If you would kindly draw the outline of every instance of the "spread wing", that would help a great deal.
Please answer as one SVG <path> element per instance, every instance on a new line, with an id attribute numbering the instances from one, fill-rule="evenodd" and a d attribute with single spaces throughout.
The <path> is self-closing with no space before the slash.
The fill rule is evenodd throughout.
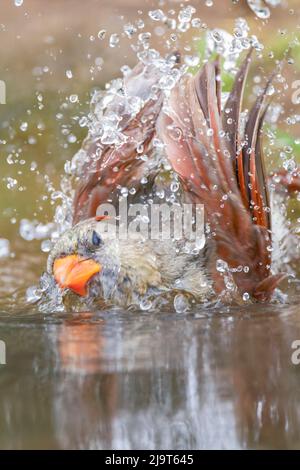
<path id="1" fill-rule="evenodd" d="M 103 143 L 103 137 L 94 135 L 90 132 L 83 145 L 85 152 L 85 158 L 80 171 L 80 181 L 75 195 L 73 223 L 95 216 L 97 208 L 101 203 L 115 200 L 119 188 L 123 186 L 139 189 L 141 177 L 147 169 L 147 164 L 137 149 L 141 148 L 143 154 L 151 155 L 153 151 L 152 141 L 154 136 L 156 120 L 162 105 L 161 91 L 157 87 L 154 94 L 154 87 L 160 78 L 162 72 L 156 67 L 139 63 L 125 79 L 121 89 L 108 104 L 103 115 L 103 119 L 118 116 L 119 121 L 116 131 L 120 133 L 122 140 L 118 145 Z M 132 110 L 132 104 L 140 108 L 135 114 Z"/>
<path id="2" fill-rule="evenodd" d="M 269 214 L 269 198 L 261 149 L 261 129 L 266 109 L 266 98 L 267 86 L 250 111 L 243 134 L 240 125 L 242 97 L 250 59 L 249 54 L 236 77 L 234 86 L 226 104 L 222 117 L 220 102 L 220 73 L 218 63 L 207 63 L 194 78 L 184 77 L 172 91 L 168 103 L 160 117 L 158 125 L 159 132 L 165 142 L 167 155 L 174 169 L 177 173 L 190 200 L 204 204 L 207 222 L 210 226 L 210 239 L 213 246 L 215 255 L 209 268 L 217 292 L 222 292 L 228 273 L 232 276 L 240 293 L 247 293 L 259 300 L 267 300 L 284 275 L 270 275 L 271 225 Z M 226 276 L 216 268 L 217 260 L 221 260 L 227 263 L 228 271 Z M 180 130 L 180 140 L 173 140 L 172 127 Z"/>

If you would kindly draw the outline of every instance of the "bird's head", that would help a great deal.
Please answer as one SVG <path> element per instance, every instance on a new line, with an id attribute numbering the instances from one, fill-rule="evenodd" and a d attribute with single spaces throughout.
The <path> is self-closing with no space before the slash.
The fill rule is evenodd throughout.
<path id="1" fill-rule="evenodd" d="M 53 276 L 57 284 L 67 292 L 71 291 L 80 296 L 87 296 L 113 302 L 120 305 L 129 305 L 137 302 L 150 290 L 159 290 L 162 284 L 159 260 L 153 251 L 153 245 L 144 241 L 142 236 L 137 236 L 133 240 L 127 239 L 121 240 L 113 236 L 107 229 L 110 222 L 96 217 L 79 223 L 65 232 L 57 242 L 49 254 L 47 266 L 48 273 Z"/>
<path id="2" fill-rule="evenodd" d="M 110 253 L 101 233 L 100 226 L 102 220 L 94 218 L 79 223 L 75 226 L 65 232 L 57 242 L 50 253 L 48 260 L 47 267 L 48 273 L 52 275 L 59 286 L 63 289 L 68 289 L 81 296 L 86 296 L 88 293 L 88 287 L 92 280 L 99 280 L 108 268 L 111 276 L 112 272 L 112 266 L 116 267 L 115 272 L 118 269 L 116 261 L 112 253 Z"/>

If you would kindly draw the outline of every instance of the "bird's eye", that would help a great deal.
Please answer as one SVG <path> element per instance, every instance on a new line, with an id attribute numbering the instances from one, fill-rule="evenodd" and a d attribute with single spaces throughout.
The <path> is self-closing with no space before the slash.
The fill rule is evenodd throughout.
<path id="1" fill-rule="evenodd" d="M 93 231 L 92 238 L 92 242 L 94 246 L 99 246 L 101 243 L 101 238 L 96 231 Z"/>

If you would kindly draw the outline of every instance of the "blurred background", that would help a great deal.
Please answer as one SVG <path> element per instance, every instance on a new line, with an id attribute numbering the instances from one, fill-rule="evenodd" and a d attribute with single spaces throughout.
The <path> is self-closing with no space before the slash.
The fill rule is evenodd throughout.
<path id="1" fill-rule="evenodd" d="M 260 58 L 255 58 L 252 66 L 248 90 L 249 95 L 255 86 L 263 84 L 265 79 L 274 69 L 277 60 L 286 59 L 282 74 L 284 78 L 276 82 L 272 101 L 279 106 L 278 128 L 272 141 L 272 153 L 266 158 L 269 168 L 283 164 L 279 156 L 287 145 L 294 159 L 299 160 L 299 122 L 300 106 L 291 103 L 292 82 L 300 78 L 300 50 L 297 43 L 300 30 L 299 5 L 298 0 L 286 0 L 276 7 L 270 6 L 279 2 L 269 0 L 270 18 L 259 18 L 250 8 L 246 0 L 199 0 L 190 2 L 171 0 L 147 0 L 141 4 L 139 0 L 53 0 L 49 2 L 38 0 L 8 0 L 1 2 L 0 43 L 1 68 L 0 78 L 6 85 L 6 104 L 0 104 L 0 208 L 1 214 L 0 239 L 9 240 L 11 253 L 25 247 L 19 234 L 20 222 L 25 219 L 45 224 L 52 220 L 56 202 L 50 196 L 59 186 L 65 162 L 70 159 L 80 147 L 87 130 L 83 117 L 88 113 L 91 94 L 94 89 L 103 87 L 108 80 L 122 75 L 119 69 L 125 65 L 133 66 L 137 60 L 134 48 L 139 33 L 151 32 L 150 45 L 163 53 L 177 49 L 188 55 L 198 54 L 201 62 L 204 58 L 205 37 L 209 29 L 220 28 L 232 34 L 238 17 L 245 18 L 250 28 L 249 34 L 255 35 L 264 47 Z M 199 22 L 182 33 L 174 32 L 171 25 L 149 19 L 149 11 L 160 8 L 171 18 L 176 18 L 180 9 L 191 3 L 197 10 L 193 17 L 200 18 Z M 118 34 L 117 43 L 110 47 L 110 34 Z M 31 249 L 28 242 L 25 250 L 39 251 L 40 242 Z M 127 25 L 134 27 L 133 35 L 128 34 Z M 4 256 L 7 251 L 2 242 L 2 252 Z M 290 159 L 291 155 L 285 154 L 282 158 Z"/>

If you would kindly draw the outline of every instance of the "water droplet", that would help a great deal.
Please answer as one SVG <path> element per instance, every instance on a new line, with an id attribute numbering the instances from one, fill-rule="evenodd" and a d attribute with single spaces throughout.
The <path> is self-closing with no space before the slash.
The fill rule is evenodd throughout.
<path id="1" fill-rule="evenodd" d="M 41 298 L 42 294 L 40 290 L 35 286 L 31 286 L 27 288 L 26 293 L 26 301 L 29 303 L 34 303 L 38 301 Z"/>
<path id="2" fill-rule="evenodd" d="M 178 29 L 177 27 L 178 31 L 185 33 L 184 32 L 188 31 L 188 30 L 190 27 L 190 23 L 188 22 L 183 22 L 178 24 Z"/>
<path id="3" fill-rule="evenodd" d="M 145 47 L 150 40 L 151 38 L 151 33 L 141 33 L 138 38 L 140 43 L 143 44 L 144 44 Z"/>
<path id="4" fill-rule="evenodd" d="M 193 18 L 191 22 L 192 27 L 196 28 L 200 28 L 202 24 L 201 19 L 199 18 Z"/>
<path id="5" fill-rule="evenodd" d="M 31 145 L 33 145 L 37 143 L 37 139 L 33 136 L 29 136 L 28 139 L 28 143 Z"/>
<path id="6" fill-rule="evenodd" d="M 14 0 L 14 3 L 16 7 L 19 7 L 23 5 L 23 0 Z"/>
<path id="7" fill-rule="evenodd" d="M 262 19 L 266 19 L 270 17 L 270 11 L 268 7 L 265 7 L 262 1 L 263 0 L 248 0 L 248 4 L 251 9 L 255 14 L 258 18 Z"/>
<path id="8" fill-rule="evenodd" d="M 146 215 L 142 215 L 141 217 L 141 221 L 146 224 L 150 222 L 150 220 L 148 216 Z"/>
<path id="9" fill-rule="evenodd" d="M 20 223 L 20 233 L 21 237 L 28 241 L 30 241 L 34 239 L 34 228 L 31 222 L 26 219 L 22 219 Z"/>
<path id="10" fill-rule="evenodd" d="M 70 70 L 66 70 L 66 75 L 68 79 L 72 79 L 73 75 L 72 71 Z"/>
<path id="11" fill-rule="evenodd" d="M 156 196 L 161 199 L 163 199 L 165 196 L 165 191 L 162 189 L 156 191 Z"/>
<path id="12" fill-rule="evenodd" d="M 74 134 L 70 134 L 67 139 L 69 143 L 76 143 L 77 139 L 77 138 Z"/>
<path id="13" fill-rule="evenodd" d="M 292 159 L 288 159 L 290 160 L 286 160 L 283 162 L 283 166 L 287 171 L 292 172 L 296 169 L 296 162 Z"/>
<path id="14" fill-rule="evenodd" d="M 78 100 L 78 96 L 77 94 L 74 94 L 70 95 L 69 99 L 71 103 L 76 103 Z"/>
<path id="15" fill-rule="evenodd" d="M 248 301 L 250 298 L 250 297 L 249 293 L 245 292 L 242 297 L 244 301 Z"/>
<path id="16" fill-rule="evenodd" d="M 166 22 L 165 23 L 168 28 L 172 30 L 175 30 L 176 28 L 176 24 L 177 26 L 176 20 L 173 18 L 168 18 Z M 171 34 L 170 38 L 174 37 L 174 34 Z"/>
<path id="17" fill-rule="evenodd" d="M 150 310 L 152 306 L 152 303 L 150 299 L 144 298 L 143 298 L 140 303 L 140 306 L 141 310 L 146 311 Z"/>
<path id="18" fill-rule="evenodd" d="M 176 312 L 179 313 L 184 313 L 188 311 L 190 306 L 189 303 L 188 299 L 182 294 L 177 294 L 174 299 L 174 307 Z"/>
<path id="19" fill-rule="evenodd" d="M 182 137 L 183 134 L 181 129 L 180 128 L 175 126 L 172 124 L 167 127 L 169 136 L 174 140 L 178 142 Z"/>
<path id="20" fill-rule="evenodd" d="M 20 126 L 20 130 L 23 132 L 26 132 L 28 128 L 28 123 L 26 122 L 22 122 Z"/>
<path id="21" fill-rule="evenodd" d="M 123 28 L 124 31 L 127 36 L 127 37 L 131 38 L 137 31 L 137 29 L 133 24 L 129 23 L 127 24 L 125 24 Z"/>
<path id="22" fill-rule="evenodd" d="M 167 75 L 169 74 L 162 76 L 159 81 L 158 86 L 163 90 L 171 90 L 174 86 L 176 82 L 175 78 L 171 75 Z"/>
<path id="23" fill-rule="evenodd" d="M 292 153 L 293 149 L 291 146 L 287 145 L 285 146 L 284 147 L 284 151 L 288 153 Z"/>
<path id="24" fill-rule="evenodd" d="M 54 223 L 42 224 L 35 221 L 31 221 L 27 219 L 22 219 L 20 222 L 20 226 L 19 231 L 22 238 L 28 241 L 31 241 L 35 239 L 40 240 L 47 237 L 51 236 L 54 227 Z"/>
<path id="25" fill-rule="evenodd" d="M 170 186 L 171 191 L 175 193 L 176 192 L 179 190 L 179 186 L 180 187 L 178 182 L 172 182 Z"/>
<path id="26" fill-rule="evenodd" d="M 86 116 L 82 116 L 79 121 L 79 126 L 82 127 L 86 127 L 88 124 L 88 118 Z"/>
<path id="27" fill-rule="evenodd" d="M 10 254 L 10 244 L 9 240 L 1 238 L 0 239 L 0 258 L 5 258 L 9 256 Z"/>
<path id="28" fill-rule="evenodd" d="M 218 259 L 216 262 L 216 270 L 219 272 L 223 273 L 228 271 L 228 264 L 224 261 L 222 259 Z"/>
<path id="29" fill-rule="evenodd" d="M 196 11 L 196 9 L 190 5 L 185 8 L 181 10 L 180 11 L 178 15 L 178 19 L 180 23 L 188 23 L 191 21 L 192 17 L 192 16 Z"/>
<path id="30" fill-rule="evenodd" d="M 99 39 L 102 40 L 105 38 L 106 34 L 106 30 L 104 29 L 103 29 L 99 31 L 97 36 L 98 36 Z"/>
<path id="31" fill-rule="evenodd" d="M 164 13 L 161 9 L 156 9 L 158 10 L 153 10 L 148 13 L 150 18 L 154 21 L 165 21 L 166 19 L 166 17 Z"/>
<path id="32" fill-rule="evenodd" d="M 140 18 L 141 19 L 136 20 L 135 23 L 138 29 L 143 29 L 145 25 L 144 21 Z"/>
<path id="33" fill-rule="evenodd" d="M 124 187 L 122 187 L 120 193 L 121 191 L 121 195 L 124 197 L 127 197 L 128 195 L 128 188 Z"/>
<path id="34" fill-rule="evenodd" d="M 52 244 L 51 240 L 44 240 L 43 242 L 42 240 L 41 246 L 41 250 L 46 253 L 51 251 L 52 245 Z"/>
<path id="35" fill-rule="evenodd" d="M 164 143 L 158 138 L 154 138 L 153 141 L 153 147 L 160 149 L 163 149 L 164 147 Z"/>
<path id="36" fill-rule="evenodd" d="M 123 65 L 120 69 L 124 76 L 126 76 L 131 72 L 131 68 L 127 65 Z"/>
<path id="37" fill-rule="evenodd" d="M 113 48 L 117 46 L 119 44 L 120 40 L 120 38 L 118 34 L 115 33 L 111 35 L 109 41 L 109 46 Z"/>
<path id="38" fill-rule="evenodd" d="M 185 55 L 184 57 L 185 63 L 189 66 L 193 67 L 198 65 L 200 61 L 200 57 L 197 55 Z"/>
<path id="39" fill-rule="evenodd" d="M 215 42 L 220 43 L 222 42 L 222 37 L 219 31 L 218 30 L 214 30 L 212 33 L 212 36 L 215 41 Z"/>
<path id="40" fill-rule="evenodd" d="M 9 177 L 8 176 L 6 180 L 7 182 L 7 187 L 8 189 L 12 189 L 15 188 L 18 182 L 16 179 Z"/>
<path id="41" fill-rule="evenodd" d="M 6 160 L 9 165 L 14 164 L 15 160 L 14 159 L 13 154 L 9 154 Z"/>

